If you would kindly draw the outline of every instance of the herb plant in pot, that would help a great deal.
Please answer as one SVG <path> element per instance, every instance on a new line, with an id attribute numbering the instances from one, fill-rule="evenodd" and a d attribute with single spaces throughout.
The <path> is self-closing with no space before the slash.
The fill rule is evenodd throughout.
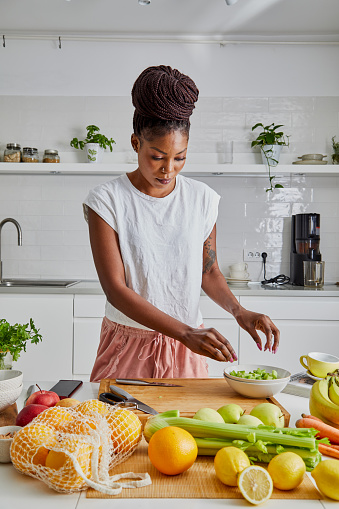
<path id="1" fill-rule="evenodd" d="M 265 126 L 261 123 L 257 123 L 252 128 L 252 132 L 260 126 L 262 130 L 255 140 L 251 144 L 251 148 L 258 146 L 260 147 L 262 156 L 263 164 L 267 164 L 269 171 L 269 179 L 270 187 L 265 191 L 272 191 L 276 188 L 283 188 L 282 184 L 274 184 L 275 176 L 271 176 L 271 167 L 277 166 L 280 156 L 282 146 L 289 146 L 289 136 L 285 135 L 282 131 L 277 131 L 284 125 L 275 125 L 273 122 L 270 126 Z"/>
<path id="2" fill-rule="evenodd" d="M 339 164 L 339 142 L 336 142 L 335 140 L 336 136 L 333 136 L 332 139 L 332 146 L 333 150 L 332 159 L 333 164 Z"/>
<path id="3" fill-rule="evenodd" d="M 4 319 L 0 319 L 0 369 L 12 369 L 12 363 L 18 360 L 22 351 L 26 351 L 26 347 L 27 341 L 36 344 L 43 339 L 39 331 L 41 329 L 37 329 L 32 318 L 31 317 L 29 323 L 12 325 Z"/>
<path id="4" fill-rule="evenodd" d="M 94 125 L 90 125 L 86 127 L 87 133 L 87 137 L 83 140 L 79 140 L 76 137 L 71 140 L 70 145 L 75 148 L 83 150 L 85 148 L 87 157 L 87 161 L 91 163 L 101 162 L 104 149 L 109 148 L 112 153 L 113 149 L 113 145 L 115 142 L 112 138 L 108 138 L 104 135 L 99 133 L 100 129 Z"/>

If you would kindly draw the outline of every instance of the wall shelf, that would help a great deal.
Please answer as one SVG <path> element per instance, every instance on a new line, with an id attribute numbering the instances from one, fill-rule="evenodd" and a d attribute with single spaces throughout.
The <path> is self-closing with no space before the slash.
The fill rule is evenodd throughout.
<path id="1" fill-rule="evenodd" d="M 117 176 L 124 173 L 132 171 L 136 168 L 136 163 L 103 163 L 97 164 L 81 163 L 0 163 L 0 175 L 108 175 Z M 262 164 L 205 164 L 187 163 L 182 173 L 188 175 L 195 176 L 256 176 L 260 177 L 267 176 L 267 168 Z M 282 175 L 301 174 L 319 176 L 334 176 L 339 175 L 339 165 L 306 165 L 280 164 L 273 169 L 276 176 Z"/>

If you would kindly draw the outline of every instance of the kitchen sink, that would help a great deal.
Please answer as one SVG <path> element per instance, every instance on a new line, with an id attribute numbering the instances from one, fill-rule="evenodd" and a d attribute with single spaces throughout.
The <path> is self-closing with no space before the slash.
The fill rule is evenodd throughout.
<path id="1" fill-rule="evenodd" d="M 54 280 L 32 279 L 5 279 L 0 282 L 0 287 L 46 287 L 63 288 L 67 288 L 76 284 L 80 282 L 80 280 Z"/>

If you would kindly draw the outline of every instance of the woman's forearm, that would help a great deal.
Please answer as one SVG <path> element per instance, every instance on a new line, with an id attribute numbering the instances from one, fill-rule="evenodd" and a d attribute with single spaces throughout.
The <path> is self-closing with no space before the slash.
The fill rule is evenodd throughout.
<path id="1" fill-rule="evenodd" d="M 219 268 L 215 268 L 210 271 L 203 274 L 202 281 L 202 288 L 205 293 L 215 302 L 222 308 L 231 314 L 236 317 L 243 308 L 238 301 L 229 288 L 226 281 Z"/>

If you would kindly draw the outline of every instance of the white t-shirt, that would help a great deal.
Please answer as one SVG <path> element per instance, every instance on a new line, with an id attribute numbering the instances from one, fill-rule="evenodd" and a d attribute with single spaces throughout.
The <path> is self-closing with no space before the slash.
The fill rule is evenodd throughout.
<path id="1" fill-rule="evenodd" d="M 97 187 L 91 191 L 84 202 L 84 213 L 87 220 L 87 206 L 93 210 L 118 233 L 127 286 L 163 312 L 192 327 L 198 327 L 202 322 L 202 316 L 199 307 L 199 302 L 202 279 L 203 245 L 214 227 L 217 218 L 220 195 L 203 183 L 178 174 L 174 190 L 166 197 L 160 198 L 149 196 L 136 189 L 126 175 L 122 176 Z M 105 312 L 108 319 L 124 325 L 150 330 L 125 315 L 115 308 L 107 300 Z"/>

